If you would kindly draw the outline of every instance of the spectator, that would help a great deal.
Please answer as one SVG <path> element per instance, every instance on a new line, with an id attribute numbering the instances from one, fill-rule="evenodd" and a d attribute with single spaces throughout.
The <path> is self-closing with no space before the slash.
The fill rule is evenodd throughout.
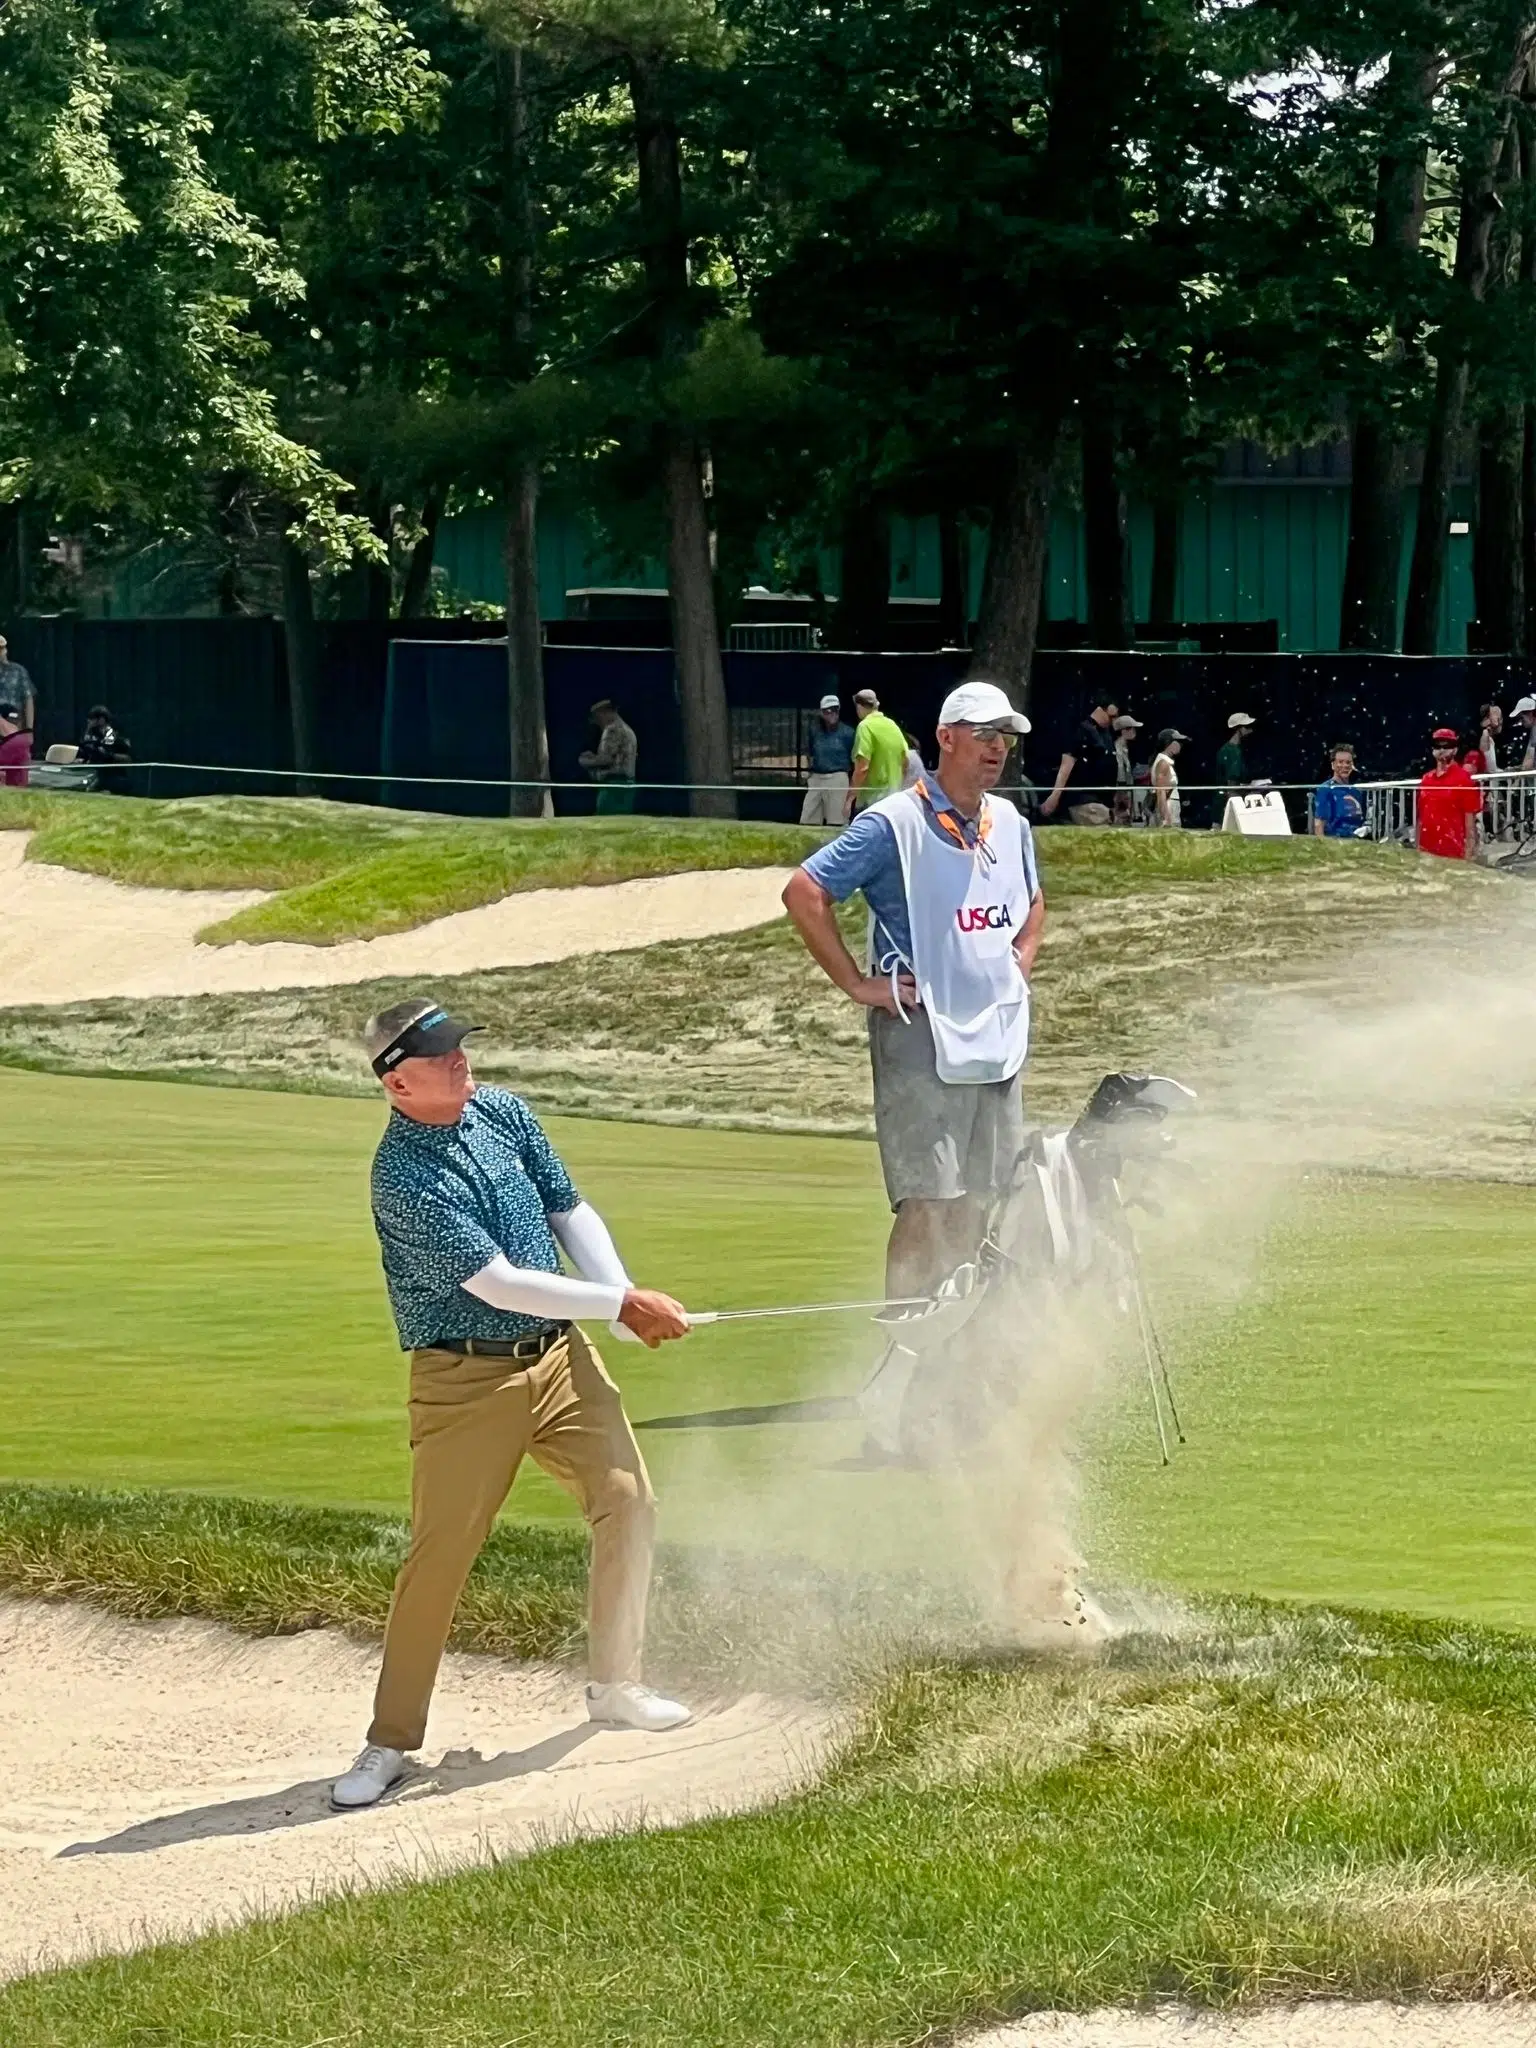
<path id="1" fill-rule="evenodd" d="M 1495 774 L 1499 768 L 1499 738 L 1503 728 L 1503 711 L 1497 704 L 1483 704 L 1479 709 L 1479 737 L 1465 757 L 1464 764 L 1473 775 Z"/>
<path id="2" fill-rule="evenodd" d="M 1224 784 L 1229 795 L 1252 781 L 1244 757 L 1244 748 L 1251 738 L 1256 722 L 1252 716 L 1244 712 L 1234 712 L 1228 719 L 1229 739 L 1218 752 L 1216 759 L 1217 780 Z"/>
<path id="3" fill-rule="evenodd" d="M 1112 724 L 1114 742 L 1115 782 L 1114 815 L 1116 823 L 1130 823 L 1136 814 L 1136 770 L 1130 751 L 1135 733 L 1141 729 L 1142 723 L 1126 712 L 1114 717 Z"/>
<path id="4" fill-rule="evenodd" d="M 596 750 L 585 751 L 577 758 L 598 785 L 596 811 L 598 815 L 622 815 L 634 813 L 635 805 L 635 782 L 638 743 L 636 734 L 624 720 L 611 700 L 603 699 L 591 706 L 591 716 L 600 730 Z"/>
<path id="5" fill-rule="evenodd" d="M 1353 747 L 1340 743 L 1330 750 L 1331 779 L 1319 786 L 1314 797 L 1312 830 L 1315 837 L 1352 838 L 1361 834 L 1365 824 L 1364 805 L 1357 791 L 1351 786 L 1356 764 Z"/>
<path id="6" fill-rule="evenodd" d="M 14 787 L 27 787 L 32 747 L 32 735 L 21 723 L 21 707 L 8 701 L 0 701 L 0 783 Z"/>
<path id="7" fill-rule="evenodd" d="M 1181 829 L 1181 806 L 1175 762 L 1188 737 L 1173 726 L 1160 731 L 1157 742 L 1158 750 L 1151 765 L 1150 783 L 1154 804 L 1152 822 L 1155 826 L 1168 829 Z"/>
<path id="8" fill-rule="evenodd" d="M 1416 844 L 1421 851 L 1453 859 L 1472 859 L 1476 846 L 1477 822 L 1481 809 L 1481 794 L 1472 776 L 1456 758 L 1458 735 L 1450 728 L 1439 728 L 1432 734 L 1433 767 L 1420 779 Z"/>
<path id="9" fill-rule="evenodd" d="M 907 741 L 902 728 L 880 710 L 877 694 L 868 688 L 856 692 L 853 699 L 857 720 L 850 791 L 845 806 L 847 816 L 901 790 L 906 765 Z"/>
<path id="10" fill-rule="evenodd" d="M 1117 704 L 1107 699 L 1096 700 L 1074 737 L 1071 749 L 1062 754 L 1053 788 L 1039 807 L 1043 817 L 1054 817 L 1069 782 L 1080 766 L 1084 771 L 1082 791 L 1109 790 L 1116 784 L 1113 724 L 1119 713 Z M 1110 811 L 1101 799 L 1069 805 L 1068 816 L 1076 823 L 1103 823 L 1109 821 Z"/>
<path id="11" fill-rule="evenodd" d="M 910 730 L 903 728 L 903 734 L 907 747 L 902 787 L 906 789 L 914 786 L 926 774 L 926 767 L 918 740 Z"/>
<path id="12" fill-rule="evenodd" d="M 20 729 L 31 735 L 35 728 L 35 694 L 29 673 L 23 665 L 9 658 L 8 641 L 0 634 L 0 702 L 12 704 L 18 712 Z"/>
<path id="13" fill-rule="evenodd" d="M 130 762 L 132 757 L 131 747 L 126 735 L 117 730 L 108 707 L 98 704 L 90 710 L 82 738 L 77 751 L 79 763 L 100 766 Z"/>
<path id="14" fill-rule="evenodd" d="M 91 708 L 76 757 L 78 762 L 96 769 L 97 788 L 104 793 L 127 793 L 126 767 L 133 757 L 128 737 L 116 727 L 107 706 L 99 704 Z"/>
<path id="15" fill-rule="evenodd" d="M 1536 769 L 1536 696 L 1526 695 L 1519 699 L 1513 709 L 1510 751 L 1510 764 L 1512 768 L 1525 771 Z"/>
<path id="16" fill-rule="evenodd" d="M 839 697 L 835 692 L 822 696 L 809 737 L 810 768 L 800 822 L 804 825 L 842 826 L 846 815 L 855 736 L 854 728 L 842 718 Z"/>

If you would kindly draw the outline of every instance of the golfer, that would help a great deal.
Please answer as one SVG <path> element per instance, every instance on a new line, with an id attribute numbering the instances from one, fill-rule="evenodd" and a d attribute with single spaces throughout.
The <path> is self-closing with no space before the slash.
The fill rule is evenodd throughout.
<path id="1" fill-rule="evenodd" d="M 422 1743 L 434 1681 L 462 1587 L 526 1453 L 579 1501 L 591 1534 L 588 1714 L 596 1722 L 652 1732 L 688 1721 L 688 1710 L 639 1684 L 656 1503 L 617 1389 L 574 1319 L 599 1318 L 650 1346 L 685 1335 L 688 1319 L 675 1299 L 633 1286 L 603 1221 L 580 1197 L 530 1109 L 508 1090 L 476 1086 L 462 1043 L 473 1029 L 422 997 L 394 1005 L 367 1025 L 365 1045 L 393 1112 L 372 1165 L 372 1206 L 400 1346 L 411 1354 L 412 1539 L 394 1589 L 367 1747 L 331 1792 L 339 1809 L 371 1806 L 405 1773 L 406 1753 Z M 560 1272 L 562 1248 L 584 1278 Z"/>
<path id="2" fill-rule="evenodd" d="M 814 959 L 837 987 L 868 1010 L 877 1138 L 894 1219 L 887 1260 L 887 1291 L 891 1299 L 927 1292 L 975 1251 L 987 1203 L 1010 1185 L 1024 1140 L 1020 1082 L 1029 1036 L 1029 980 L 1045 916 L 1029 826 L 1011 802 L 989 798 L 1027 721 L 996 684 L 972 681 L 953 689 L 940 708 L 938 771 L 869 807 L 841 837 L 811 855 L 790 879 L 783 901 Z M 834 906 L 862 889 L 870 910 L 869 972 L 858 966 L 843 941 Z"/>

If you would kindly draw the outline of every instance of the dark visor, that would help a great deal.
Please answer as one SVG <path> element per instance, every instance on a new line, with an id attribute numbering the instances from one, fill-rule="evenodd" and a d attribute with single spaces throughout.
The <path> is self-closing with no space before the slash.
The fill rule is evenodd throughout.
<path id="1" fill-rule="evenodd" d="M 382 1077 L 406 1060 L 421 1057 L 438 1057 L 457 1049 L 466 1037 L 483 1028 L 456 1020 L 440 1008 L 414 1021 L 374 1058 L 371 1064 L 376 1075 Z"/>

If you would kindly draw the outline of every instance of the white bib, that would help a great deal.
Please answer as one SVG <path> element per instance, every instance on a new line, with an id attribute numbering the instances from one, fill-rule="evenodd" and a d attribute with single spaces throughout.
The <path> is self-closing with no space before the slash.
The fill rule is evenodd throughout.
<path id="1" fill-rule="evenodd" d="M 1031 895 L 1023 848 L 1023 821 L 1012 802 L 984 799 L 984 834 L 977 848 L 968 848 L 930 830 L 921 796 L 904 790 L 873 805 L 891 824 L 901 862 L 912 938 L 910 969 L 933 1032 L 938 1079 L 951 1084 L 993 1083 L 1012 1079 L 1024 1066 L 1029 1040 L 1029 990 L 1012 948 L 1029 913 Z"/>

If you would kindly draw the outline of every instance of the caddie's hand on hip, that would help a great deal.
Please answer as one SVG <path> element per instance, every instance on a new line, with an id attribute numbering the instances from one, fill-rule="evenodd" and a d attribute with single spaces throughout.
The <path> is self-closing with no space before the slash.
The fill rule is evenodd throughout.
<path id="1" fill-rule="evenodd" d="M 674 1298 L 655 1290 L 630 1288 L 625 1296 L 618 1320 L 647 1346 L 654 1349 L 664 1342 L 686 1336 L 690 1327 L 686 1311 Z"/>
<path id="2" fill-rule="evenodd" d="M 896 978 L 894 994 L 890 975 L 873 974 L 862 976 L 850 991 L 854 1000 L 871 1009 L 881 1009 L 892 1015 L 898 1014 L 898 996 L 901 1010 L 909 1010 L 919 1007 L 921 1001 L 915 980 L 904 974 Z"/>

